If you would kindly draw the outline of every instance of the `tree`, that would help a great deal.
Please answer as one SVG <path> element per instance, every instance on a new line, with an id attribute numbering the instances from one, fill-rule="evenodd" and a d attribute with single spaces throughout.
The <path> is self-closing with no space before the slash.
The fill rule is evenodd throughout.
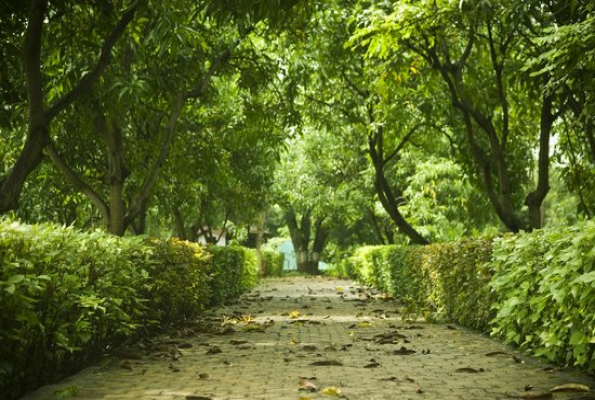
<path id="1" fill-rule="evenodd" d="M 485 193 L 501 221 L 511 230 L 538 228 L 542 226 L 541 207 L 549 188 L 549 145 L 554 123 L 559 116 L 561 104 L 551 95 L 541 95 L 535 90 L 540 81 L 516 79 L 529 46 L 523 39 L 523 35 L 531 29 L 525 23 L 536 15 L 544 23 L 551 17 L 546 13 L 538 14 L 539 4 L 507 2 L 489 5 L 485 2 L 466 1 L 458 3 L 443 1 L 437 2 L 423 1 L 416 3 L 397 3 L 394 10 L 387 10 L 379 6 L 371 8 L 351 41 L 352 45 L 366 47 L 371 58 L 390 59 L 396 55 L 434 70 L 449 95 L 453 110 L 457 112 L 464 129 L 468 151 L 472 154 L 476 176 L 481 176 Z M 533 191 L 528 189 L 531 154 L 532 143 L 538 143 L 538 177 Z M 522 200 L 529 210 L 525 215 L 522 211 Z"/>
<path id="2" fill-rule="evenodd" d="M 138 1 L 120 11 L 111 6 L 101 7 L 81 7 L 77 4 L 64 5 L 43 0 L 30 0 L 26 18 L 21 14 L 26 10 L 21 6 L 7 3 L 2 10 L 3 20 L 7 18 L 18 22 L 6 24 L 20 30 L 7 33 L 7 26 L 3 23 L 1 32 L 9 39 L 3 46 L 2 53 L 15 57 L 18 47 L 22 53 L 22 62 L 18 63 L 13 58 L 2 64 L 2 87 L 3 97 L 9 97 L 12 104 L 26 104 L 27 116 L 27 130 L 22 148 L 8 172 L 0 177 L 0 214 L 16 209 L 20 195 L 28 176 L 41 164 L 43 151 L 49 142 L 50 123 L 69 106 L 90 90 L 103 74 L 110 62 L 112 50 L 134 17 L 137 10 L 142 1 Z M 60 95 L 51 95 L 47 88 L 48 80 L 43 66 L 65 48 L 71 48 L 73 59 L 77 60 L 76 43 L 72 43 L 72 36 L 67 37 L 61 29 L 68 25 L 63 22 L 65 11 L 77 12 L 77 18 L 71 18 L 80 23 L 81 32 L 87 31 L 84 27 L 89 18 L 100 21 L 102 41 L 98 41 L 101 52 L 99 58 L 85 70 L 74 68 L 76 72 L 62 76 L 60 87 L 64 88 Z M 26 84 L 26 98 L 20 98 L 20 93 L 14 89 L 22 82 Z M 21 76 L 7 72 L 8 66 L 18 66 Z M 94 31 L 90 36 L 97 37 Z M 25 40 L 19 43 L 22 36 Z M 43 53 L 44 44 L 47 47 Z"/>

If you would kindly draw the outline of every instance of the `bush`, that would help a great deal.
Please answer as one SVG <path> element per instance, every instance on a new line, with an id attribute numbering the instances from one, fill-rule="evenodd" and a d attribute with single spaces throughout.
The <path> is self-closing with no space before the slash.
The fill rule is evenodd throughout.
<path id="1" fill-rule="evenodd" d="M 224 247 L 212 246 L 208 248 L 212 255 L 212 279 L 213 293 L 210 304 L 215 305 L 220 304 L 226 299 L 237 296 L 246 290 L 254 286 L 258 279 L 258 260 L 255 250 L 239 246 L 230 246 Z"/>
<path id="2" fill-rule="evenodd" d="M 95 361 L 106 352 L 112 351 L 124 342 L 158 328 L 192 317 L 210 305 L 218 303 L 253 286 L 257 278 L 257 263 L 254 251 L 239 247 L 207 248 L 181 241 L 114 237 L 100 232 L 82 234 L 71 228 L 62 228 L 50 225 L 23 225 L 0 218 L 0 344 L 0 400 L 18 398 L 27 390 L 61 378 Z"/>
<path id="3" fill-rule="evenodd" d="M 280 252 L 273 250 L 265 249 L 261 249 L 261 256 L 262 262 L 264 266 L 264 276 L 271 276 L 278 277 L 282 275 L 283 271 L 284 258 L 284 254 Z"/>
<path id="4" fill-rule="evenodd" d="M 151 284 L 146 293 L 149 311 L 148 320 L 153 321 L 158 321 L 162 324 L 168 325 L 172 323 L 187 320 L 211 304 L 213 296 L 212 255 L 206 248 L 196 244 L 175 239 L 167 240 L 149 239 L 148 242 L 152 249 L 155 261 L 149 269 Z"/>
<path id="5" fill-rule="evenodd" d="M 494 241 L 491 265 L 494 276 L 491 287 L 495 295 L 493 307 L 497 314 L 493 321 L 493 334 L 500 336 L 506 341 L 563 364 L 572 364 L 586 367 L 595 371 L 595 223 L 591 221 L 573 227 L 562 229 L 547 229 L 531 233 L 507 237 Z"/>
<path id="6" fill-rule="evenodd" d="M 566 365 L 577 365 L 595 371 L 595 222 L 589 221 L 573 227 L 561 229 L 547 229 L 494 239 L 469 239 L 456 242 L 415 247 L 378 246 L 361 248 L 346 262 L 354 277 L 366 284 L 375 286 L 406 301 L 410 307 L 434 317 L 491 333 L 532 353 Z"/>
<path id="7" fill-rule="evenodd" d="M 409 313 L 422 313 L 434 319 L 445 319 L 483 330 L 487 330 L 487 323 L 490 319 L 490 303 L 487 285 L 489 278 L 486 263 L 489 259 L 489 240 L 466 240 L 465 241 L 419 247 L 384 246 L 364 247 L 355 252 L 348 262 L 358 280 L 368 285 L 377 287 L 384 292 L 397 297 L 405 304 Z"/>
<path id="8" fill-rule="evenodd" d="M 145 257 L 147 249 L 140 240 L 125 240 L 100 233 L 81 235 L 70 228 L 57 228 L 50 225 L 21 225 L 5 220 L 0 220 L 0 338 L 0 381 L 5 390 L 0 390 L 6 397 L 10 393 L 17 396 L 25 390 L 46 382 L 58 379 L 102 355 L 106 348 L 115 346 L 135 332 L 139 323 L 145 316 L 146 307 L 140 291 L 147 288 L 149 277 L 144 267 L 148 262 Z"/>

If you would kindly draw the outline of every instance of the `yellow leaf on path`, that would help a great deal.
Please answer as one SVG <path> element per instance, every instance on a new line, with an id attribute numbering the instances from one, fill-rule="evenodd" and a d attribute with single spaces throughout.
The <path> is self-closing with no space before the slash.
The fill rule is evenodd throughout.
<path id="1" fill-rule="evenodd" d="M 564 384 L 550 389 L 550 392 L 588 392 L 590 391 L 590 387 L 585 385 L 573 383 L 567 383 L 569 384 Z"/>
<path id="2" fill-rule="evenodd" d="M 341 395 L 341 391 L 339 388 L 331 386 L 332 387 L 327 387 L 321 390 L 321 393 L 331 396 L 336 397 L 340 397 Z"/>
<path id="3" fill-rule="evenodd" d="M 335 287 L 335 291 L 338 293 L 343 293 L 344 291 L 344 289 L 342 287 L 338 286 L 339 287 Z"/>
<path id="4" fill-rule="evenodd" d="M 292 319 L 296 319 L 300 317 L 301 315 L 302 314 L 298 311 L 291 311 L 293 312 L 289 313 L 289 317 Z"/>
<path id="5" fill-rule="evenodd" d="M 360 321 L 357 326 L 360 328 L 365 328 L 369 327 L 373 325 L 373 323 L 369 321 Z"/>

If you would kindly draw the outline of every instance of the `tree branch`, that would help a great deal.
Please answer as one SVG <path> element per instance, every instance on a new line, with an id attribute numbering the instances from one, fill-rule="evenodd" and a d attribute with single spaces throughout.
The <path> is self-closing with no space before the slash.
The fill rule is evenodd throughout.
<path id="1" fill-rule="evenodd" d="M 384 164 L 388 164 L 392 159 L 398 155 L 398 154 L 409 140 L 412 136 L 420 127 L 424 125 L 424 123 L 418 123 L 410 129 L 407 133 L 401 140 L 395 149 L 385 158 L 384 163 Z"/>
<path id="2" fill-rule="evenodd" d="M 50 142 L 46 147 L 46 152 L 59 172 L 67 179 L 72 186 L 74 190 L 81 192 L 83 194 L 96 206 L 103 218 L 106 224 L 109 220 L 109 210 L 107 205 L 96 191 L 89 185 L 82 180 L 66 163 L 59 155 L 52 142 Z"/>
<path id="3" fill-rule="evenodd" d="M 49 108 L 46 114 L 46 121 L 50 121 L 59 113 L 75 101 L 79 97 L 89 91 L 94 84 L 101 76 L 109 64 L 112 56 L 112 50 L 118 40 L 123 34 L 126 28 L 133 19 L 140 2 L 145 0 L 137 0 L 122 16 L 116 25 L 105 40 L 101 50 L 100 56 L 94 68 L 80 79 L 74 88 L 62 97 L 55 101 Z"/>

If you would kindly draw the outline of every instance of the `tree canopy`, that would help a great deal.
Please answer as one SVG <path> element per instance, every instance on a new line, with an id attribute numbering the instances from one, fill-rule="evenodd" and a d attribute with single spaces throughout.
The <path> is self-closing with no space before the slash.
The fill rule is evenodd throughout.
<path id="1" fill-rule="evenodd" d="M 102 2 L 31 0 L 3 2 L 0 6 L 0 211 L 30 222 L 49 221 L 86 228 L 101 227 L 116 235 L 149 233 L 196 240 L 200 234 L 216 242 L 216 232 L 228 231 L 230 236 L 242 241 L 266 225 L 265 237 L 283 233 L 292 239 L 302 271 L 316 272 L 320 257 L 333 258 L 356 245 L 382 243 L 427 243 L 506 231 L 531 230 L 593 217 L 595 210 L 595 83 L 595 8 L 591 1 L 460 1 L 294 0 L 226 1 L 147 0 Z"/>

